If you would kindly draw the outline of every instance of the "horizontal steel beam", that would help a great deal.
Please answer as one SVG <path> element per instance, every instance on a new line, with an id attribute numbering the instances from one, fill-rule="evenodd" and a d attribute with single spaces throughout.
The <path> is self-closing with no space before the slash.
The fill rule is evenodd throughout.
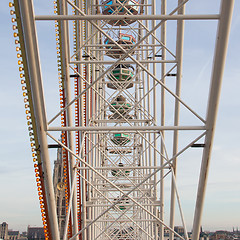
<path id="1" fill-rule="evenodd" d="M 85 60 L 81 61 L 72 61 L 68 63 L 71 64 L 111 64 L 111 65 L 117 62 L 115 61 L 110 61 L 112 60 L 107 61 L 101 60 L 97 60 L 91 59 L 93 60 L 83 61 Z M 143 64 L 147 63 L 177 63 L 177 61 L 175 60 L 141 60 L 138 62 Z M 123 64 L 137 64 L 133 61 L 128 60 L 126 61 L 121 61 L 125 63 Z"/>
<path id="2" fill-rule="evenodd" d="M 219 14 L 211 14 L 207 15 L 88 15 L 84 16 L 76 15 L 39 15 L 35 16 L 35 20 L 87 20 L 91 21 L 100 20 L 129 20 L 217 20 L 221 17 L 220 16 Z"/>
<path id="3" fill-rule="evenodd" d="M 112 119 L 105 119 L 101 120 L 95 120 L 92 122 L 97 123 L 122 123 L 126 122 L 123 118 L 122 120 L 120 119 L 116 119 L 118 120 Z M 128 119 L 128 122 L 139 123 L 148 123 L 153 121 L 154 120 L 146 119 Z"/>
<path id="4" fill-rule="evenodd" d="M 154 222 L 159 223 L 154 219 L 134 219 L 133 221 L 135 222 L 146 222 L 146 221 L 150 222 Z M 108 222 L 112 223 L 115 222 L 115 219 L 111 220 L 112 219 L 104 219 L 96 221 L 99 223 L 104 223 Z M 132 220 L 124 218 L 125 219 L 121 219 L 117 221 L 119 223 L 132 222 L 132 221 Z M 87 219 L 87 222 L 91 222 L 92 221 Z M 148 204 L 147 206 L 149 206 Z"/>
<path id="5" fill-rule="evenodd" d="M 126 170 L 133 169 L 162 169 L 162 167 L 158 166 L 129 166 L 117 167 L 113 166 L 109 166 L 107 167 L 95 167 L 96 170 L 123 170 L 128 169 Z M 86 167 L 75 167 L 80 170 L 85 170 L 90 169 Z M 168 169 L 170 168 L 166 166 L 166 169 Z"/>
<path id="6" fill-rule="evenodd" d="M 206 127 L 204 126 L 91 126 L 87 127 L 83 126 L 81 127 L 50 127 L 49 126 L 48 131 L 98 131 L 96 132 L 103 131 L 115 131 L 113 132 L 120 131 L 128 132 L 135 131 L 154 131 L 173 130 L 206 130 Z"/>

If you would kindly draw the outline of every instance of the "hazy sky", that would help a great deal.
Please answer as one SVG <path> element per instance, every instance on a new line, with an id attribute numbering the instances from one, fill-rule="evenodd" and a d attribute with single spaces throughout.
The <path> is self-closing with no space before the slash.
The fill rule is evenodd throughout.
<path id="1" fill-rule="evenodd" d="M 1 78 L 0 101 L 2 112 L 0 120 L 0 196 L 0 223 L 6 221 L 12 229 L 24 231 L 28 225 L 35 226 L 41 226 L 40 210 L 39 206 L 27 127 L 17 62 L 10 12 L 7 0 L 2 0 L 0 4 L 0 24 L 1 28 L 0 49 L 0 74 Z M 240 131 L 240 99 L 239 95 L 240 89 L 240 2 L 236 0 L 235 5 L 226 64 L 216 130 L 206 197 L 203 221 L 203 226 L 205 230 L 226 229 L 230 230 L 234 227 L 240 227 L 240 143 L 239 139 Z M 209 26 L 203 24 L 201 31 L 197 31 L 186 24 L 186 34 L 191 35 L 193 39 L 201 35 L 203 48 L 198 48 L 186 40 L 186 58 L 184 69 L 189 69 L 193 54 L 202 54 L 202 61 L 199 61 L 200 71 L 197 75 L 192 68 L 184 76 L 191 77 L 196 80 L 192 87 L 196 89 L 201 85 L 201 79 L 211 71 L 211 58 L 208 53 L 212 51 L 213 46 L 207 42 L 211 36 L 215 37 L 215 32 L 207 31 Z M 43 57 L 45 68 L 42 78 L 51 79 L 56 78 L 56 56 L 49 55 L 47 58 Z M 219 5 L 217 0 L 206 1 L 198 9 L 198 1 L 192 0 L 189 5 L 195 12 L 204 13 L 203 6 L 216 13 Z M 55 48 L 55 42 L 51 40 L 45 40 L 49 33 L 54 36 L 53 27 L 45 31 L 41 29 L 41 48 L 47 51 L 51 48 Z M 36 1 L 36 11 L 43 12 L 47 2 L 49 2 L 48 14 L 53 12 L 53 1 L 40 1 Z M 48 111 L 58 107 L 57 99 L 51 99 L 59 89 L 46 89 L 46 99 L 54 101 Z M 192 185 L 178 186 L 186 193 L 182 196 L 185 201 L 191 195 Z M 188 216 L 188 206 L 184 205 Z M 188 223 L 189 231 L 191 228 Z M 53 161 L 55 152 L 53 152 Z"/>

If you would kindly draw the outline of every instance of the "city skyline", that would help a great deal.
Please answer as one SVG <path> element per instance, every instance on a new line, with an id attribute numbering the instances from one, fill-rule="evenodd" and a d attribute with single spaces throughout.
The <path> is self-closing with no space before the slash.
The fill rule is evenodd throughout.
<path id="1" fill-rule="evenodd" d="M 0 223 L 0 237 L 8 235 L 8 236 L 11 235 L 19 236 L 21 240 L 23 239 L 27 239 L 27 236 L 33 236 L 36 234 L 38 234 L 39 238 L 41 235 L 44 235 L 44 228 L 42 227 L 35 227 L 28 225 L 26 231 L 21 231 L 13 229 L 9 229 L 9 224 L 6 222 L 2 222 L 4 223 Z M 223 234 L 230 235 L 235 234 L 235 238 L 232 239 L 236 239 L 237 235 L 238 236 L 240 237 L 240 231 L 238 227 L 233 228 L 233 229 L 228 231 L 223 229 L 222 230 L 210 231 L 205 231 L 201 226 L 201 229 L 200 234 L 202 238 L 203 236 L 208 237 L 207 240 L 210 237 L 214 239 L 214 235 L 219 234 Z M 176 232 L 183 236 L 184 232 L 184 228 L 180 226 L 176 226 L 174 227 Z M 169 237 L 169 232 L 167 228 L 165 228 L 165 230 L 164 239 Z M 189 238 L 190 238 L 192 233 L 191 231 L 188 232 Z M 225 237 L 225 239 L 229 239 L 230 238 Z M 25 238 L 22 238 L 20 237 L 24 237 Z"/>
<path id="2" fill-rule="evenodd" d="M 0 203 L 0 222 L 8 222 L 10 228 L 24 231 L 24 227 L 28 225 L 35 226 L 41 226 L 40 208 L 38 200 L 33 164 L 31 157 L 31 150 L 29 141 L 20 82 L 10 14 L 10 9 L 8 6 L 8 1 L 4 0 L 1 4 L 1 27 L 2 31 L 1 42 L 1 87 L 1 107 L 3 108 L 0 128 L 1 132 L 0 185 L 1 192 Z M 204 230 L 218 230 L 222 228 L 229 230 L 240 225 L 240 178 L 239 174 L 240 164 L 240 152 L 238 136 L 240 132 L 240 127 L 238 123 L 240 120 L 240 101 L 238 94 L 240 87 L 240 59 L 239 55 L 240 49 L 240 15 L 239 13 L 240 5 L 239 1 L 235 1 L 234 11 L 223 83 L 213 148 L 203 219 L 202 223 Z M 179 186 L 180 191 L 184 192 L 182 198 L 187 199 L 192 193 L 193 186 L 196 182 L 187 182 Z M 191 231 L 191 225 L 192 213 L 185 204 L 187 216 L 187 223 L 188 231 Z M 51 153 L 52 165 L 57 156 L 56 153 L 53 149 Z M 208 60 L 202 66 L 202 75 L 208 68 Z M 39 2 L 35 11 L 43 12 L 43 8 Z M 49 8 L 51 14 L 53 11 L 53 5 L 50 1 Z M 57 69 L 56 63 L 56 59 L 52 59 L 54 63 L 53 67 Z M 51 75 L 46 78 L 56 77 Z M 194 4 L 190 7 L 197 7 Z M 191 202 L 190 205 L 196 204 Z"/>

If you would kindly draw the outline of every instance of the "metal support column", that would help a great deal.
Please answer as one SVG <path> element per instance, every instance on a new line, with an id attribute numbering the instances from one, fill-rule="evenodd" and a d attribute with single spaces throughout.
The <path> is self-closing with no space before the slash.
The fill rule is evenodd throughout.
<path id="1" fill-rule="evenodd" d="M 164 170 L 163 168 L 160 172 L 160 178 L 162 179 L 160 183 L 160 216 L 159 216 L 162 221 L 164 221 L 164 178 L 163 180 L 164 174 Z M 161 126 L 165 126 L 165 90 L 162 86 L 161 89 Z M 164 163 L 164 159 L 163 157 L 165 153 L 164 146 L 165 131 L 162 131 L 161 136 L 162 137 L 161 141 L 161 145 L 160 152 L 162 153 L 161 160 L 161 167 Z M 166 44 L 166 20 L 161 26 L 161 41 L 165 46 Z M 166 71 L 166 64 L 162 62 L 161 67 L 161 75 L 163 84 L 165 84 L 165 76 L 164 78 Z M 162 15 L 166 15 L 166 0 L 162 0 L 161 3 L 161 13 Z M 160 224 L 159 231 L 160 239 L 164 239 L 164 226 Z M 166 50 L 163 46 L 162 49 L 162 60 L 166 60 Z"/>
<path id="2" fill-rule="evenodd" d="M 34 18 L 34 14 L 33 5 L 32 1 L 28 0 L 19 0 L 20 13 L 22 21 L 23 27 L 24 40 L 26 51 L 26 55 L 29 72 L 30 83 L 31 83 L 32 98 L 34 102 L 34 110 L 35 118 L 37 122 L 37 132 L 38 140 L 40 144 L 40 151 L 43 167 L 44 181 L 46 192 L 46 196 L 49 215 L 51 233 L 53 240 L 59 240 L 59 234 L 57 216 L 55 198 L 53 186 L 51 165 L 48 150 L 48 145 L 46 132 L 47 128 L 47 123 L 45 107 L 43 89 L 41 75 L 40 62 L 39 58 L 38 45 L 36 34 L 36 28 Z"/>
<path id="3" fill-rule="evenodd" d="M 177 41 L 176 52 L 177 68 L 176 89 L 176 96 L 180 97 L 181 86 L 182 72 L 183 47 L 184 35 L 184 20 L 178 20 L 177 23 Z M 174 180 L 172 179 L 171 200 L 171 204 L 170 223 L 170 227 L 174 229 L 175 207 L 175 189 Z M 175 98 L 175 111 L 174 122 L 174 126 L 178 126 L 179 125 L 180 103 L 177 98 L 176 100 Z M 174 131 L 173 144 L 173 156 L 175 156 L 178 150 L 178 131 L 176 130 Z M 177 170 L 177 158 L 176 156 L 173 160 L 173 171 L 176 178 L 177 176 L 176 177 Z M 178 15 L 184 15 L 185 11 L 185 5 L 183 5 L 178 11 Z M 172 232 L 170 235 L 170 240 L 174 239 L 174 236 Z M 177 5 L 181 5 L 182 1 L 184 0 L 179 0 Z"/>
<path id="4" fill-rule="evenodd" d="M 62 35 L 62 56 L 63 54 L 62 64 L 64 67 L 63 71 L 64 76 L 66 99 L 66 106 L 71 100 L 71 85 L 70 81 L 69 62 L 69 49 L 68 28 L 68 23 L 67 21 L 63 21 L 60 23 Z M 73 235 L 77 233 L 78 231 L 77 207 L 77 202 L 76 187 L 74 186 L 72 207 L 73 231 Z M 71 182 L 73 182 L 76 176 L 75 175 L 74 168 L 75 162 L 74 157 L 70 154 L 69 153 L 70 166 L 70 170 Z M 66 111 L 67 120 L 67 124 L 69 127 L 73 126 L 72 112 L 72 108 L 73 107 L 69 106 Z M 68 132 L 68 144 L 70 149 L 73 150 L 74 146 L 74 137 L 73 132 Z M 61 2 L 61 9 L 60 9 L 62 13 L 67 15 L 67 1 L 63 0 Z"/>
<path id="5" fill-rule="evenodd" d="M 206 122 L 207 132 L 205 140 L 205 146 L 203 154 L 197 196 L 193 226 L 193 235 L 192 239 L 197 240 L 199 237 L 200 228 L 203 209 L 203 205 L 205 196 L 210 159 L 212 147 L 212 142 L 214 135 L 216 118 L 220 95 L 221 86 L 227 50 L 230 28 L 231 21 L 233 10 L 234 0 L 222 0 L 221 7 L 221 17 L 219 21 L 217 37 L 212 75 L 209 99 L 208 105 L 207 116 Z"/>

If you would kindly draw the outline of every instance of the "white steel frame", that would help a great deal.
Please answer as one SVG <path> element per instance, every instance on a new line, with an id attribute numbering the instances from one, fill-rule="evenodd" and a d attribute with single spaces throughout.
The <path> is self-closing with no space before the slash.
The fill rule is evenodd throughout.
<path id="1" fill-rule="evenodd" d="M 164 228 L 169 230 L 171 240 L 176 236 L 182 239 L 189 239 L 177 187 L 177 158 L 201 139 L 204 144 L 193 226 L 193 240 L 197 240 L 199 236 L 211 152 L 227 47 L 234 0 L 222 0 L 220 13 L 208 15 L 186 15 L 184 10 L 188 0 L 179 0 L 177 6 L 170 14 L 166 14 L 166 0 L 161 0 L 161 14 L 156 14 L 156 6 L 160 1 L 153 0 L 139 1 L 144 9 L 144 14 L 132 15 L 122 2 L 116 0 L 130 15 L 102 15 L 99 1 L 95 0 L 83 1 L 59 0 L 59 4 L 61 15 L 45 16 L 35 16 L 32 0 L 19 0 L 20 11 L 24 32 L 23 32 L 35 111 L 37 122 L 38 139 L 40 143 L 43 162 L 48 207 L 50 215 L 50 227 L 53 239 L 60 240 L 57 219 L 56 206 L 52 181 L 47 139 L 49 137 L 68 151 L 70 158 L 71 193 L 63 240 L 67 238 L 67 228 L 71 211 L 73 235 L 70 239 L 78 239 L 81 233 L 83 239 L 164 239 Z M 219 21 L 206 118 L 202 117 L 181 99 L 181 85 L 183 56 L 184 22 L 188 20 L 207 20 Z M 60 24 L 62 47 L 61 52 L 64 60 L 61 64 L 65 84 L 66 106 L 48 121 L 46 115 L 36 32 L 35 21 L 45 21 L 58 20 Z M 132 64 L 136 75 L 128 82 L 133 84 L 132 88 L 127 89 L 120 85 L 117 79 L 109 78 L 111 71 L 119 64 Z M 171 176 L 170 224 L 166 223 L 164 213 L 164 180 Z M 86 119 L 81 120 L 81 125 L 77 127 L 73 125 L 73 104 L 80 98 L 80 111 L 83 111 L 83 95 L 86 94 Z M 176 33 L 176 54 L 167 47 L 166 34 L 168 21 L 177 21 Z M 82 230 L 78 230 L 77 216 L 76 175 L 82 179 Z M 117 30 L 135 35 L 137 42 L 129 50 L 115 41 Z M 167 126 L 165 122 L 165 94 L 170 94 L 174 100 L 174 125 Z M 184 107 L 200 121 L 198 126 L 180 125 L 180 106 Z M 180 150 L 178 146 L 178 136 L 180 131 L 197 131 L 199 135 Z M 116 110 L 111 113 L 112 101 L 122 94 L 130 105 L 126 113 Z M 110 39 L 114 46 L 123 52 L 118 59 L 113 59 L 106 56 L 106 49 L 103 42 L 106 38 Z M 75 35 L 77 42 L 73 57 L 69 54 L 71 48 L 68 21 L 74 20 L 77 28 Z M 81 87 L 79 96 L 72 97 L 70 73 L 74 73 L 86 87 Z M 123 145 L 117 145 L 111 140 L 114 133 L 125 133 L 131 135 L 131 141 Z M 175 205 L 176 199 L 184 230 L 183 237 L 174 231 L 176 210 Z M 51 132 L 67 131 L 69 141 L 67 145 L 56 139 Z M 74 134 L 77 130 L 82 133 L 80 154 L 76 154 L 74 144 Z M 135 22 L 120 28 L 106 23 L 111 20 L 135 20 Z M 66 110 L 67 127 L 53 126 L 54 121 Z M 166 77 L 176 72 L 175 91 L 170 90 L 165 83 Z M 172 146 L 172 155 L 165 146 L 165 136 L 169 131 L 173 131 Z M 111 80 L 116 89 L 109 89 L 106 82 Z M 76 15 L 68 15 L 70 6 L 74 9 Z M 113 176 L 113 170 L 120 176 Z M 161 61 L 157 56 L 161 51 Z M 87 70 L 84 76 L 83 65 Z M 119 167 L 120 161 L 125 166 Z"/>

